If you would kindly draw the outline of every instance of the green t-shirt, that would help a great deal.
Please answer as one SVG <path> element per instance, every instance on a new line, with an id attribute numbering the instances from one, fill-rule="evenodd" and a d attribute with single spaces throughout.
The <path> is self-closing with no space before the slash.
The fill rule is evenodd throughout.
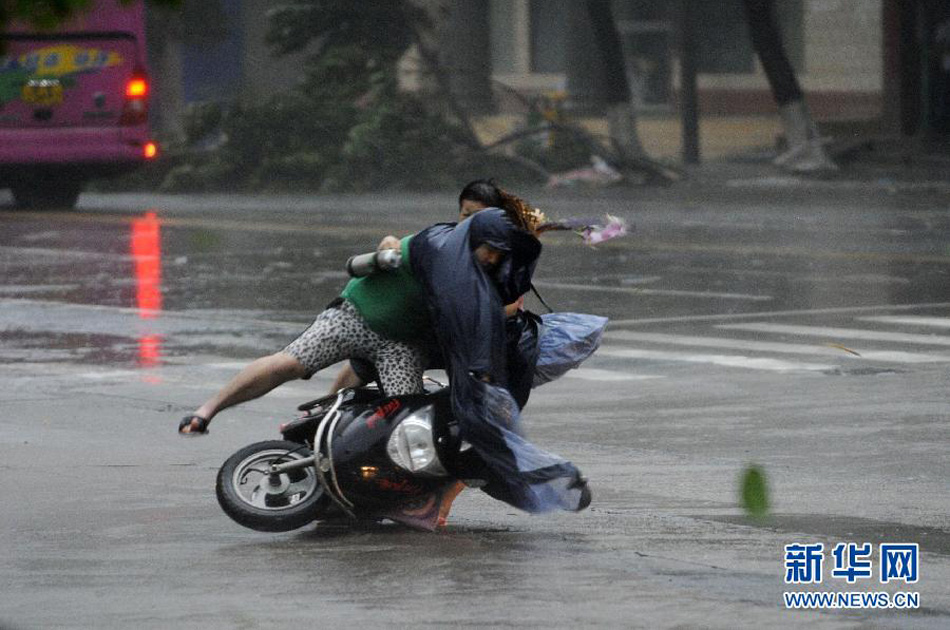
<path id="1" fill-rule="evenodd" d="M 378 272 L 366 277 L 351 279 L 340 296 L 352 303 L 373 331 L 396 341 L 417 342 L 431 330 L 423 287 L 412 275 L 409 257 L 409 245 L 412 235 L 402 239 L 400 243 L 402 262 L 399 268 L 389 271 Z"/>

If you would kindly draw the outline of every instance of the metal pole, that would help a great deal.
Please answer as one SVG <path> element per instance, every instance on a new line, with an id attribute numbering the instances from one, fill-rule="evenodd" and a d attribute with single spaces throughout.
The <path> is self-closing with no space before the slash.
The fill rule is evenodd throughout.
<path id="1" fill-rule="evenodd" d="M 694 20 L 692 8 L 694 0 L 680 0 L 680 34 L 679 41 L 681 81 L 680 90 L 680 108 L 682 128 L 682 161 L 687 164 L 700 164 L 699 126 L 699 112 L 697 92 L 697 72 L 695 43 L 696 39 L 693 26 Z"/>

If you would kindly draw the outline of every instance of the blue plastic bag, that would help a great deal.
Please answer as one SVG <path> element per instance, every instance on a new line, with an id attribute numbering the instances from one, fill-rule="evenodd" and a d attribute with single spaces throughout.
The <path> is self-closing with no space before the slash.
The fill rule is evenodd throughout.
<path id="1" fill-rule="evenodd" d="M 557 312 L 541 315 L 542 325 L 539 341 L 539 351 L 532 386 L 536 387 L 559 378 L 569 370 L 577 367 L 597 350 L 608 322 L 607 318 L 589 314 Z"/>

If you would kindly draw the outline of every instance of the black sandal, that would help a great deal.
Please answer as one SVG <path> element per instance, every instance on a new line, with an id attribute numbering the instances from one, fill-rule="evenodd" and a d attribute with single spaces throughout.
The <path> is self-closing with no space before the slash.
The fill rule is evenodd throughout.
<path id="1" fill-rule="evenodd" d="M 193 414 L 184 417 L 180 422 L 178 430 L 181 435 L 202 435 L 208 433 L 208 426 L 209 420 L 203 417 Z M 193 426 L 193 421 L 197 420 L 197 426 Z M 185 432 L 184 429 L 188 427 L 189 431 Z"/>
<path id="2" fill-rule="evenodd" d="M 582 476 L 578 476 L 568 487 L 568 489 L 581 489 L 581 495 L 578 506 L 574 511 L 578 512 L 582 511 L 588 507 L 592 500 L 592 493 L 586 478 Z"/>

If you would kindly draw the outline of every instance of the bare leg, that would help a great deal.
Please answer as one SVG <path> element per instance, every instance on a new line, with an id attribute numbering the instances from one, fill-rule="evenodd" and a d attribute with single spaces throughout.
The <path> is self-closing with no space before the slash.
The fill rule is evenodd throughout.
<path id="1" fill-rule="evenodd" d="M 296 358 L 281 352 L 255 360 L 244 368 L 225 386 L 196 410 L 195 414 L 210 421 L 221 410 L 262 396 L 278 386 L 288 381 L 301 378 L 306 375 L 306 369 Z M 181 432 L 187 433 L 197 427 L 192 426 Z"/>
<path id="2" fill-rule="evenodd" d="M 337 374 L 329 390 L 329 394 L 334 394 L 345 388 L 354 388 L 365 384 L 359 377 L 353 369 L 350 363 L 347 361 L 343 368 Z"/>

